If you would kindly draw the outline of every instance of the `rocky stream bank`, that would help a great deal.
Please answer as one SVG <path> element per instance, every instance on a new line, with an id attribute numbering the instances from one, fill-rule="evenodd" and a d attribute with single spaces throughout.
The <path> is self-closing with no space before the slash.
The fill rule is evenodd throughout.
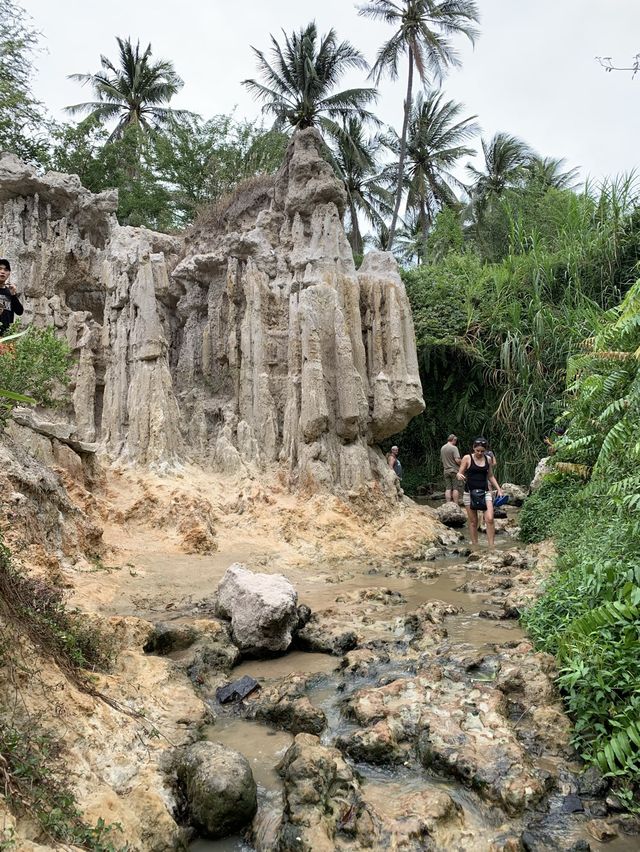
<path id="1" fill-rule="evenodd" d="M 511 536 L 513 517 L 504 520 L 497 552 L 471 551 L 461 534 L 448 530 L 437 544 L 402 560 L 378 559 L 329 564 L 296 579 L 301 618 L 288 654 L 260 660 L 238 652 L 238 628 L 213 632 L 201 607 L 196 620 L 184 611 L 158 625 L 147 650 L 167 656 L 192 679 L 209 707 L 211 720 L 197 734 L 223 752 L 213 754 L 212 773 L 218 777 L 223 754 L 243 755 L 257 786 L 257 801 L 237 823 L 243 830 L 225 839 L 193 840 L 192 852 L 244 852 L 384 849 L 403 850 L 535 851 L 606 849 L 624 852 L 637 848 L 639 822 L 623 814 L 606 781 L 593 769 L 585 770 L 570 745 L 570 726 L 553 684 L 554 660 L 534 651 L 517 624 L 516 615 L 547 572 L 549 561 L 544 549 L 523 549 Z M 247 675 L 259 685 L 242 700 L 221 705 L 216 690 Z M 184 803 L 185 819 L 200 826 L 188 801 Z M 217 836 L 212 826 L 200 836 Z"/>

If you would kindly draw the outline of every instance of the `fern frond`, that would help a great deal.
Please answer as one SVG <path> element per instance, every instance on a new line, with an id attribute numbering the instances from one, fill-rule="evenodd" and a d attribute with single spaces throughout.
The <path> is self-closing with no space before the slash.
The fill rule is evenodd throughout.
<path id="1" fill-rule="evenodd" d="M 625 770 L 633 768 L 637 769 L 640 752 L 640 719 L 631 721 L 625 729 L 614 735 L 610 739 L 598 753 L 596 758 L 599 766 L 605 772 L 617 773 L 621 770 Z"/>

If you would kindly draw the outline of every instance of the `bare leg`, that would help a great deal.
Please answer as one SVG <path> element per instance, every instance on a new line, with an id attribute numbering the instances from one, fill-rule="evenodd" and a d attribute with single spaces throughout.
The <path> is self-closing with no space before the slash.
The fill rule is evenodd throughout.
<path id="1" fill-rule="evenodd" d="M 450 489 L 446 489 L 445 492 L 445 502 L 450 502 L 452 498 L 451 490 Z"/>
<path id="2" fill-rule="evenodd" d="M 457 505 L 459 504 L 459 495 L 458 491 L 454 489 L 451 494 L 451 498 L 453 502 Z"/>
<path id="3" fill-rule="evenodd" d="M 487 507 L 484 514 L 488 546 L 492 548 L 495 542 L 495 534 L 494 513 L 492 501 L 487 501 Z"/>
<path id="4" fill-rule="evenodd" d="M 470 532 L 471 540 L 474 545 L 478 545 L 478 532 L 477 528 L 478 520 L 478 515 L 477 511 L 472 509 L 468 507 L 465 507 L 467 512 Z"/>

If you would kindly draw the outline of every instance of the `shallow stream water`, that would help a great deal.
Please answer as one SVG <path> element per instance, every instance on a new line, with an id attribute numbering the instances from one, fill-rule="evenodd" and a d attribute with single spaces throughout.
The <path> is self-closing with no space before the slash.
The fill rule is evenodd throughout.
<path id="1" fill-rule="evenodd" d="M 438 576 L 422 579 L 411 576 L 397 576 L 372 564 L 332 566 L 336 582 L 327 582 L 327 573 L 298 584 L 299 600 L 316 610 L 332 605 L 340 594 L 381 586 L 402 594 L 404 600 L 389 608 L 388 621 L 433 599 L 455 604 L 462 611 L 445 619 L 448 637 L 453 646 L 466 646 L 465 650 L 478 650 L 522 639 L 524 635 L 517 621 L 492 620 L 477 616 L 480 610 L 498 610 L 486 601 L 486 594 L 468 594 L 456 590 L 469 579 L 479 574 L 466 566 L 464 557 L 457 556 L 430 562 Z M 496 807 L 491 808 L 474 793 L 457 782 L 432 774 L 417 764 L 386 768 L 351 762 L 359 774 L 364 798 L 382 815 L 390 808 L 390 803 L 409 793 L 431 787 L 447 792 L 464 811 L 464 826 L 438 838 L 437 849 L 488 852 L 490 845 L 489 835 L 495 837 L 496 829 L 524 828 L 522 818 L 509 818 Z M 218 715 L 206 736 L 242 753 L 249 760 L 258 786 L 260 820 L 268 820 L 281 801 L 282 783 L 275 768 L 294 739 L 291 734 L 240 717 L 221 708 L 213 708 Z M 311 702 L 326 713 L 328 725 L 320 740 L 329 745 L 356 724 L 345 719 L 340 709 L 351 688 L 336 672 L 340 658 L 323 654 L 294 651 L 277 659 L 246 661 L 234 669 L 230 679 L 250 675 L 264 685 L 272 684 L 293 671 L 316 675 L 308 694 Z M 638 839 L 621 836 L 606 844 L 599 843 L 587 834 L 584 825 L 568 828 L 565 820 L 559 827 L 563 840 L 588 840 L 591 849 L 613 852 L 638 852 Z M 191 852 L 253 852 L 253 848 L 239 836 L 217 841 L 196 840 L 190 847 Z M 374 679 L 368 681 L 360 677 L 353 684 L 353 691 L 374 684 L 381 674 L 378 670 Z M 497 541 L 497 548 L 512 548 L 518 543 L 503 534 Z M 397 660 L 389 670 L 394 677 L 409 677 L 411 672 L 399 672 Z"/>

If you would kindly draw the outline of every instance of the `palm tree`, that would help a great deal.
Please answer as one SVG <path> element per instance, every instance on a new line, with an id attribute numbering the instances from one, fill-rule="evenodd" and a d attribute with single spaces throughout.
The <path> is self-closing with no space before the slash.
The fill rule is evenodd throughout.
<path id="1" fill-rule="evenodd" d="M 575 167 L 564 171 L 566 160 L 562 158 L 541 157 L 537 155 L 533 155 L 525 166 L 528 180 L 544 190 L 553 188 L 559 190 L 574 189 L 579 179 L 579 169 Z"/>
<path id="2" fill-rule="evenodd" d="M 407 210 L 417 213 L 417 225 L 421 228 L 423 242 L 426 242 L 428 231 L 438 210 L 445 206 L 456 207 L 459 203 L 455 190 L 464 187 L 452 172 L 460 158 L 473 154 L 474 150 L 463 143 L 479 132 L 474 116 L 460 119 L 463 106 L 451 100 L 446 100 L 442 92 L 434 89 L 425 98 L 419 93 L 411 113 L 408 126 L 405 165 L 405 186 L 408 191 Z M 399 156 L 401 141 L 395 133 L 386 143 L 393 152 Z M 394 172 L 399 168 L 394 163 Z"/>
<path id="3" fill-rule="evenodd" d="M 275 129 L 293 128 L 300 129 L 315 126 L 332 138 L 340 134 L 340 128 L 337 119 L 347 119 L 352 116 L 364 120 L 376 120 L 366 107 L 377 99 L 377 90 L 370 88 L 354 88 L 338 92 L 334 91 L 345 72 L 351 69 L 368 69 L 368 64 L 360 52 L 347 41 L 338 42 L 335 29 L 320 37 L 314 22 L 290 36 L 285 33 L 283 47 L 271 34 L 272 50 L 272 65 L 267 60 L 263 52 L 253 47 L 264 84 L 250 78 L 242 82 L 256 98 L 264 102 L 263 111 L 275 115 Z"/>
<path id="4" fill-rule="evenodd" d="M 92 87 L 96 100 L 92 102 L 81 103 L 65 108 L 71 114 L 88 114 L 90 118 L 106 125 L 116 119 L 116 125 L 109 138 L 111 142 L 122 137 L 128 127 L 133 127 L 145 132 L 167 124 L 171 118 L 186 114 L 182 111 L 174 111 L 168 107 L 169 100 L 184 86 L 183 80 L 177 75 L 171 62 L 167 60 L 152 61 L 152 51 L 150 43 L 142 52 L 139 41 L 134 47 L 129 39 L 116 37 L 119 48 L 119 66 L 114 65 L 108 57 L 102 55 L 100 59 L 102 70 L 95 74 L 72 74 L 69 78 Z"/>
<path id="5" fill-rule="evenodd" d="M 377 84 L 386 73 L 391 79 L 397 79 L 399 61 L 406 53 L 408 60 L 408 73 L 402 132 L 400 140 L 398 171 L 398 181 L 389 239 L 393 243 L 403 191 L 404 166 L 409 120 L 412 108 L 414 69 L 418 74 L 422 84 L 426 85 L 429 74 L 439 82 L 448 67 L 459 65 L 460 61 L 450 37 L 462 33 L 473 42 L 477 33 L 473 24 L 480 20 L 476 0 L 371 0 L 359 8 L 359 14 L 377 20 L 381 20 L 397 28 L 393 35 L 379 50 L 371 75 Z"/>
<path id="6" fill-rule="evenodd" d="M 375 228 L 381 229 L 392 210 L 393 196 L 387 186 L 377 160 L 382 144 L 378 137 L 368 138 L 363 122 L 355 117 L 349 117 L 335 140 L 331 156 L 334 167 L 346 190 L 350 224 L 349 239 L 354 255 L 362 254 L 364 242 L 359 223 L 359 213 Z"/>
<path id="7" fill-rule="evenodd" d="M 530 148 L 521 139 L 498 131 L 490 141 L 482 140 L 482 149 L 484 161 L 484 169 L 478 169 L 469 162 L 466 168 L 473 181 L 470 191 L 473 208 L 480 217 L 490 202 L 501 197 L 508 188 L 515 186 L 523 180 L 526 168 L 534 156 Z"/>

